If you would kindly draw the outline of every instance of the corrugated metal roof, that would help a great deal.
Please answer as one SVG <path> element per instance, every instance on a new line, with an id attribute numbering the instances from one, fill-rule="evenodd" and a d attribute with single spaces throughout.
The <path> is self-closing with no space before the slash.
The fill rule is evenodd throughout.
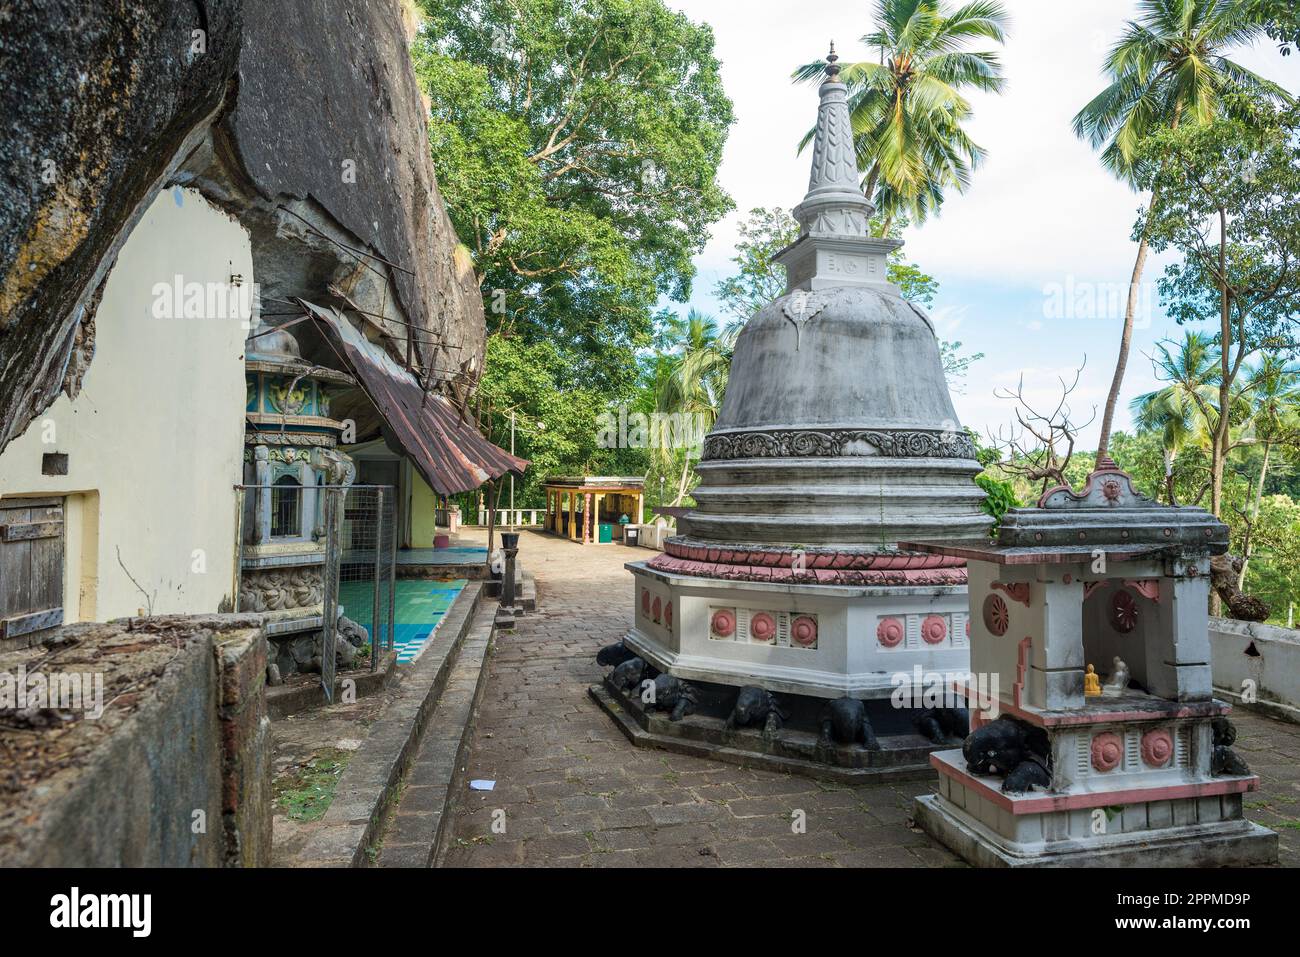
<path id="1" fill-rule="evenodd" d="M 414 376 L 356 330 L 348 320 L 335 311 L 300 300 L 312 314 L 377 409 L 395 440 L 435 493 L 448 494 L 470 491 L 511 471 L 521 475 L 529 462 L 502 450 L 481 435 L 474 423 L 463 418 L 458 410 L 442 395 L 425 392 Z"/>

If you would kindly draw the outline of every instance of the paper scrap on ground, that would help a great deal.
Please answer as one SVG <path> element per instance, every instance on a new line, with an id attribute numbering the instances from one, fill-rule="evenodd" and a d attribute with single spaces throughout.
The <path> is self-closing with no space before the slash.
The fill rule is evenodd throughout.
<path id="1" fill-rule="evenodd" d="M 492 780 L 483 780 L 479 779 L 470 781 L 470 787 L 472 790 L 485 791 L 493 791 L 496 782 Z"/>

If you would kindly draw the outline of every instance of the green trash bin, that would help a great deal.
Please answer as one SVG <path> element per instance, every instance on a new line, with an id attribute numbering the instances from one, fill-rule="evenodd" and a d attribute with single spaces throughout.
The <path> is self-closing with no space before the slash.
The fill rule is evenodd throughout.
<path id="1" fill-rule="evenodd" d="M 613 526 L 609 523 L 600 523 L 598 530 L 598 542 L 603 543 L 611 543 L 613 539 Z"/>

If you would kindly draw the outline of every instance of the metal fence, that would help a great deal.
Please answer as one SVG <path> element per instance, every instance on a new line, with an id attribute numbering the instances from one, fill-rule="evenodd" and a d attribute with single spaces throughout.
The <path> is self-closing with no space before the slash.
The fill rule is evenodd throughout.
<path id="1" fill-rule="evenodd" d="M 321 647 L 321 684 L 328 700 L 333 701 L 338 640 L 348 640 L 348 634 L 340 634 L 340 620 L 345 617 L 366 632 L 359 648 L 369 648 L 370 670 L 377 670 L 382 653 L 393 649 L 395 640 L 396 498 L 394 487 L 370 485 L 334 486 L 278 482 L 269 486 L 238 486 L 241 546 L 236 585 L 241 611 L 259 611 L 262 598 L 257 588 L 244 588 L 244 576 L 265 575 L 269 568 L 297 590 L 273 610 L 313 607 L 315 584 L 319 580 Z"/>

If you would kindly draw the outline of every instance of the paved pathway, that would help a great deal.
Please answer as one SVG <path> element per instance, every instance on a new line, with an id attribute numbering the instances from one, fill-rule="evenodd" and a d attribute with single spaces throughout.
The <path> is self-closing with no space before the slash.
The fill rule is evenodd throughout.
<path id="1" fill-rule="evenodd" d="M 585 689 L 601 677 L 594 652 L 624 635 L 632 617 L 632 584 L 622 562 L 652 554 L 615 545 L 579 545 L 551 536 L 524 532 L 520 553 L 525 567 L 537 577 L 538 611 L 525 616 L 514 633 L 498 634 L 489 661 L 488 681 L 462 776 L 442 864 L 453 866 L 550 865 L 581 866 L 961 866 L 961 860 L 909 824 L 912 797 L 933 790 L 928 782 L 846 787 L 632 746 L 588 697 Z M 1280 831 L 1283 864 L 1300 865 L 1300 726 L 1238 714 L 1239 750 L 1265 781 L 1262 791 L 1248 796 L 1249 816 Z M 493 792 L 469 792 L 468 778 L 495 779 Z M 795 811 L 803 811 L 807 831 L 797 834 L 792 826 Z"/>

